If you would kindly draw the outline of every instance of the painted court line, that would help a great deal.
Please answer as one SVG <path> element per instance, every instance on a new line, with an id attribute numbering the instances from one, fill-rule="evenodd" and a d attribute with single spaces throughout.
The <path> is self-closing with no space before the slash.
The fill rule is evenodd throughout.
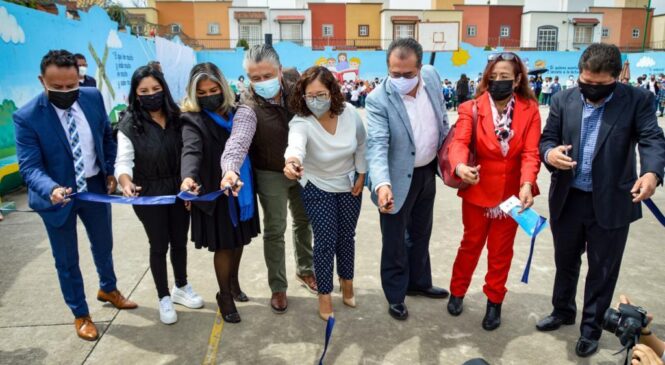
<path id="1" fill-rule="evenodd" d="M 206 355 L 202 363 L 204 365 L 211 365 L 216 364 L 217 355 L 222 333 L 223 327 L 223 319 L 219 309 L 218 307 L 214 323 L 208 343 Z"/>

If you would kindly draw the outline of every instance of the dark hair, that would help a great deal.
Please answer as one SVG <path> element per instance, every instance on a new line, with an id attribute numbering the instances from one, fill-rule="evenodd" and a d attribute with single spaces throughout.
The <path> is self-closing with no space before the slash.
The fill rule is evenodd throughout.
<path id="1" fill-rule="evenodd" d="M 393 51 L 398 50 L 398 58 L 403 59 L 407 58 L 412 53 L 416 55 L 417 61 L 417 65 L 419 68 L 422 64 L 423 55 L 423 51 L 422 47 L 415 39 L 411 38 L 403 38 L 401 39 L 393 40 L 390 44 L 387 50 L 386 55 L 386 60 L 389 65 L 389 60 L 391 55 Z"/>
<path id="2" fill-rule="evenodd" d="M 40 71 L 43 76 L 48 66 L 54 65 L 58 67 L 75 67 L 78 73 L 78 66 L 74 57 L 69 51 L 63 49 L 59 50 L 51 50 L 42 58 L 40 66 Z"/>
<path id="3" fill-rule="evenodd" d="M 138 99 L 137 90 L 138 86 L 143 79 L 149 77 L 153 77 L 161 86 L 163 90 L 163 102 L 162 111 L 164 112 L 167 123 L 180 123 L 180 109 L 173 99 L 166 81 L 162 72 L 151 66 L 141 66 L 135 70 L 132 76 L 128 99 L 128 105 L 127 110 L 132 123 L 132 127 L 136 129 L 138 133 L 143 133 L 143 123 L 151 120 L 149 113 L 142 108 Z"/>
<path id="4" fill-rule="evenodd" d="M 86 60 L 86 58 L 83 54 L 79 53 L 75 53 L 77 54 L 74 54 L 74 58 L 77 60 Z"/>
<path id="5" fill-rule="evenodd" d="M 493 60 L 489 61 L 483 73 L 481 81 L 477 87 L 476 92 L 476 98 L 479 98 L 482 94 L 488 90 L 490 78 L 492 72 L 497 63 L 504 61 L 512 63 L 515 80 L 520 76 L 520 81 L 514 93 L 524 99 L 528 100 L 530 99 L 536 101 L 537 99 L 534 93 L 529 86 L 529 79 L 526 67 L 517 54 L 513 54 L 514 58 L 511 60 L 505 60 L 501 57 L 497 57 Z"/>
<path id="6" fill-rule="evenodd" d="M 584 69 L 592 73 L 609 73 L 612 77 L 617 78 L 620 74 L 622 70 L 621 52 L 620 52 L 619 48 L 612 44 L 594 43 L 589 46 L 583 53 L 579 61 L 578 67 L 581 74 Z"/>
<path id="7" fill-rule="evenodd" d="M 337 80 L 332 73 L 327 68 L 320 66 L 313 66 L 306 70 L 300 77 L 296 84 L 293 92 L 290 96 L 289 104 L 291 111 L 300 116 L 308 116 L 313 114 L 307 106 L 304 98 L 306 87 L 315 80 L 319 80 L 329 91 L 331 100 L 330 112 L 334 115 L 341 115 L 345 107 L 345 99 L 341 91 Z"/>
<path id="8" fill-rule="evenodd" d="M 466 75 L 467 74 L 462 73 L 460 77 L 460 80 L 463 81 L 467 81 L 468 79 Z"/>

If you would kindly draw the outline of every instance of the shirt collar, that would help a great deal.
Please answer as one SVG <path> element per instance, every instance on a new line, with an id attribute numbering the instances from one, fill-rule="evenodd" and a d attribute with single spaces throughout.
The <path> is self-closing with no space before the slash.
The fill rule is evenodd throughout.
<path id="1" fill-rule="evenodd" d="M 598 105 L 594 105 L 590 103 L 588 103 L 584 96 L 581 93 L 581 98 L 584 104 L 584 107 L 590 109 L 594 109 L 604 108 L 607 103 L 613 98 L 613 93 L 606 98 L 605 99 L 602 104 Z"/>
<path id="2" fill-rule="evenodd" d="M 51 103 L 56 112 L 56 113 L 61 120 L 65 120 L 67 112 L 67 110 L 63 109 L 61 109 L 57 107 Z M 70 109 L 75 113 L 79 113 L 80 112 L 80 108 L 77 100 L 73 104 Z"/>

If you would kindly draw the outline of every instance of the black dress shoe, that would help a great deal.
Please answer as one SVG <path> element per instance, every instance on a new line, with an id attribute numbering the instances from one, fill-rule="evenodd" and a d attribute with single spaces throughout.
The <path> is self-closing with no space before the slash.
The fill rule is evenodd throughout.
<path id="1" fill-rule="evenodd" d="M 408 317 L 408 311 L 406 306 L 403 302 L 398 304 L 389 304 L 389 313 L 394 319 L 401 320 L 406 320 Z"/>
<path id="2" fill-rule="evenodd" d="M 233 301 L 233 297 L 229 294 L 221 294 L 218 292 L 216 296 L 217 303 L 221 314 L 224 321 L 228 323 L 237 323 L 241 322 L 241 318 L 237 310 Z"/>
<path id="3" fill-rule="evenodd" d="M 538 322 L 536 326 L 537 330 L 545 332 L 546 331 L 553 331 L 559 329 L 561 325 L 571 325 L 575 323 L 575 319 L 565 318 L 553 315 L 549 315 L 543 319 Z"/>
<path id="4" fill-rule="evenodd" d="M 444 299 L 448 297 L 449 293 L 447 290 L 433 286 L 433 287 L 426 289 L 408 289 L 406 295 L 411 296 L 419 296 L 417 295 L 438 299 Z"/>
<path id="5" fill-rule="evenodd" d="M 460 297 L 452 296 L 451 294 L 447 307 L 448 312 L 453 316 L 458 316 L 462 313 L 463 309 L 463 301 L 464 297 Z"/>
<path id="6" fill-rule="evenodd" d="M 482 328 L 488 331 L 496 330 L 501 324 L 501 310 L 502 304 L 491 303 L 488 299 L 487 304 L 486 314 L 482 322 Z"/>
<path id="7" fill-rule="evenodd" d="M 576 349 L 576 354 L 580 357 L 588 357 L 596 353 L 598 349 L 598 341 L 589 339 L 584 337 L 580 337 L 577 342 Z"/>

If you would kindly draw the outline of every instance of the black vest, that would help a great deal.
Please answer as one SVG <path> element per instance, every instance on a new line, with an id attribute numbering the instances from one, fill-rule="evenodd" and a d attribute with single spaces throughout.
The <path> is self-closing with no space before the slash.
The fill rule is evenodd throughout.
<path id="1" fill-rule="evenodd" d="M 142 121 L 140 131 L 132 122 L 132 116 L 129 110 L 118 124 L 118 129 L 130 139 L 134 148 L 134 157 L 133 182 L 142 188 L 140 196 L 172 195 L 178 193 L 180 185 L 180 160 L 182 147 L 181 124 L 178 120 L 172 121 L 167 121 L 165 129 L 153 121 Z"/>

